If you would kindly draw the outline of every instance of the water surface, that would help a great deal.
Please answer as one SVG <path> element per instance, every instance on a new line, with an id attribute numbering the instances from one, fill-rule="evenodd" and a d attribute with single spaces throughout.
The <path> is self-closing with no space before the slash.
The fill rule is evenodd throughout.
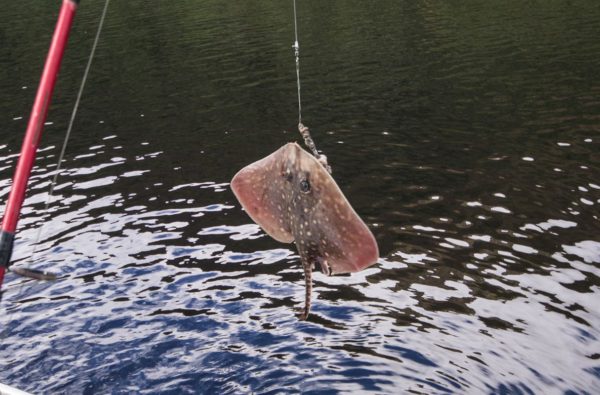
<path id="1" fill-rule="evenodd" d="M 29 265 L 61 274 L 60 282 L 40 283 L 7 274 L 1 308 L 0 381 L 36 393 L 193 393 L 361 392 L 392 393 L 597 393 L 600 386 L 600 98 L 600 9 L 595 1 L 502 2 L 421 2 L 302 1 L 298 3 L 304 119 L 319 147 L 328 155 L 337 182 L 378 239 L 382 259 L 373 267 L 352 276 L 315 276 L 314 308 L 308 322 L 298 322 L 293 311 L 303 302 L 303 274 L 295 247 L 270 240 L 242 211 L 227 182 L 242 167 L 299 138 L 295 128 L 297 117 L 291 2 L 112 2 L 49 213 L 42 212 L 60 148 L 103 4 L 83 1 L 77 15 L 19 226 L 13 264 L 26 266 L 42 223 L 42 235 Z M 5 3 L 0 12 L 0 202 L 4 207 L 24 130 L 58 9 L 56 2 Z"/>

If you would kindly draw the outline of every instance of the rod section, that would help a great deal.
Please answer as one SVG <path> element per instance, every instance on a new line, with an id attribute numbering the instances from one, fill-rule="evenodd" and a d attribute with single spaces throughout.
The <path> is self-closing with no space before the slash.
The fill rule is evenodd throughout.
<path id="1" fill-rule="evenodd" d="M 73 20 L 77 8 L 78 0 L 63 0 L 51 43 L 30 116 L 9 196 L 3 218 L 1 230 L 3 240 L 12 239 L 14 235 L 24 199 L 31 170 L 35 161 L 37 149 L 43 129 L 55 84 L 65 50 Z M 0 287 L 1 287 L 5 272 L 9 264 L 12 247 L 12 240 L 0 247 L 9 248 L 8 252 L 3 251 L 0 255 Z"/>

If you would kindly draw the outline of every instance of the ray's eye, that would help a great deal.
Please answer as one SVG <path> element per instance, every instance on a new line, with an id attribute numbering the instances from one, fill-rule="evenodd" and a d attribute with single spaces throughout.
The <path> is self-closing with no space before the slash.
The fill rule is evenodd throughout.
<path id="1" fill-rule="evenodd" d="M 300 183 L 300 188 L 301 192 L 306 193 L 310 192 L 311 188 L 309 181 L 307 179 L 303 179 Z"/>

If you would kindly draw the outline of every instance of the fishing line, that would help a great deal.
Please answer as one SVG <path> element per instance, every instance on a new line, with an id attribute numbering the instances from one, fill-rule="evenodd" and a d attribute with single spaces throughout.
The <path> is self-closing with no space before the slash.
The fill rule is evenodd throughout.
<path id="1" fill-rule="evenodd" d="M 98 43 L 106 15 L 110 0 L 106 0 L 103 11 L 101 15 L 99 23 L 93 44 L 84 73 L 72 112 L 56 167 L 55 173 L 51 182 L 46 202 L 41 216 L 42 220 L 42 223 L 39 228 L 33 246 L 33 250 L 29 258 L 30 263 L 33 259 L 33 257 L 37 250 L 38 245 L 41 238 L 44 218 L 46 217 L 57 182 L 68 143 L 70 138 L 77 112 L 88 76 Z"/>
<path id="2" fill-rule="evenodd" d="M 73 128 L 74 122 L 91 66 L 99 40 L 102 29 L 106 16 L 110 0 L 106 0 L 100 19 L 95 37 L 76 99 L 71 115 L 70 119 L 56 167 L 55 173 L 51 182 L 44 208 L 41 215 L 42 221 L 38 229 L 34 243 L 32 252 L 27 261 L 31 264 L 41 238 L 42 230 L 44 223 L 59 175 L 70 136 Z M 27 269 L 25 268 L 15 268 L 11 267 L 11 271 L 25 276 L 29 278 L 36 278 L 46 280 L 56 279 L 55 275 L 47 272 Z M 20 285 L 17 294 L 17 298 L 21 295 L 25 280 Z M 8 330 L 7 327 L 0 335 L 0 339 L 5 338 Z M 15 309 L 10 313 L 8 321 L 10 322 L 12 315 L 17 310 Z"/>
<path id="3" fill-rule="evenodd" d="M 301 90 L 300 73 L 300 51 L 298 36 L 298 29 L 296 5 L 296 0 L 293 0 L 294 22 L 295 41 L 292 47 L 294 51 L 296 68 L 298 105 L 298 129 L 304 140 L 305 144 L 330 174 L 332 172 L 331 167 L 328 165 L 326 155 L 320 154 L 310 134 L 309 128 L 305 126 L 302 122 Z"/>
<path id="4" fill-rule="evenodd" d="M 292 47 L 294 49 L 296 69 L 297 83 L 298 107 L 298 124 L 301 126 L 302 122 L 301 111 L 302 113 L 301 104 L 301 90 L 300 77 L 299 48 L 298 33 L 297 24 L 296 1 L 294 0 L 293 1 L 294 21 L 295 41 Z"/>

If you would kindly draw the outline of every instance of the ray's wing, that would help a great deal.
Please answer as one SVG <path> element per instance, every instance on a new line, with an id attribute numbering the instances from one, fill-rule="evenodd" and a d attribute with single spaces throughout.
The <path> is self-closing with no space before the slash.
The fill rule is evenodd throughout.
<path id="1" fill-rule="evenodd" d="M 282 160 L 284 159 L 286 145 L 268 156 L 241 169 L 233 178 L 231 182 L 231 187 L 236 197 L 251 218 L 268 234 L 279 242 L 290 243 L 294 240 L 289 224 L 289 213 L 288 208 L 289 202 L 284 194 L 285 188 L 283 179 L 280 174 Z"/>
<path id="2" fill-rule="evenodd" d="M 317 242 L 323 259 L 327 261 L 331 274 L 347 273 L 360 271 L 374 264 L 380 256 L 375 238 L 369 229 L 352 207 L 332 177 L 314 157 L 300 148 L 304 168 L 310 169 L 311 179 L 315 189 L 316 198 L 313 207 L 309 209 L 312 214 L 308 225 L 319 238 Z"/>

